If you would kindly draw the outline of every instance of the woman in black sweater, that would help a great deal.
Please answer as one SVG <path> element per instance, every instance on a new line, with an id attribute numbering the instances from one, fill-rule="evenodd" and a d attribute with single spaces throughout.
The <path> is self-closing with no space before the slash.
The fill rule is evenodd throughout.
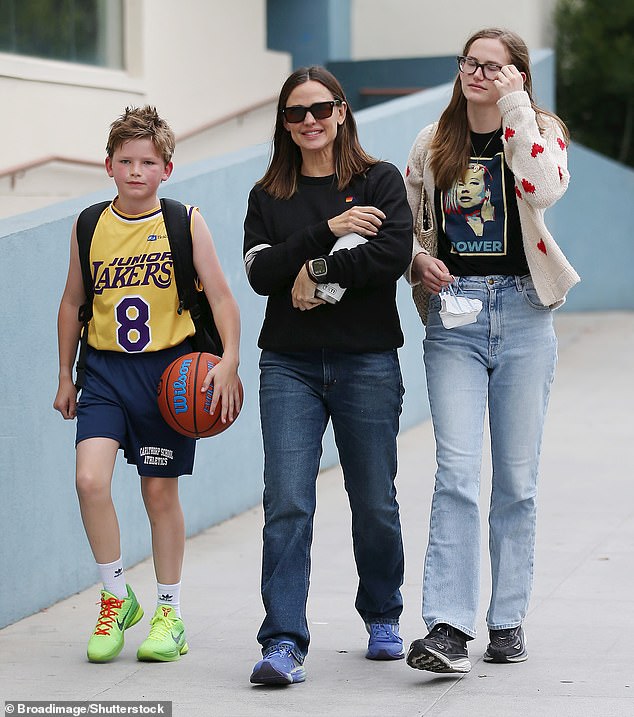
<path id="1" fill-rule="evenodd" d="M 254 667 L 250 682 L 288 684 L 304 681 L 309 638 L 306 616 L 316 484 L 324 432 L 331 419 L 352 513 L 352 533 L 359 584 L 355 605 L 369 633 L 368 659 L 401 659 L 404 655 L 397 627 L 402 605 L 403 554 L 399 513 L 394 482 L 396 471 L 396 443 L 403 392 L 397 350 L 404 343 L 396 307 L 396 282 L 411 260 L 412 221 L 402 177 L 394 165 L 371 158 L 359 145 L 355 122 L 338 80 L 322 67 L 297 69 L 285 82 L 280 93 L 272 158 L 266 173 L 250 193 L 245 225 L 244 258 L 249 281 L 255 292 L 268 297 L 265 317 L 258 344 L 261 349 L 260 407 L 264 447 L 264 533 L 262 595 L 266 616 L 258 635 L 264 657 Z M 338 301 L 318 288 L 323 284 L 337 284 Z M 342 236 L 349 248 L 331 250 Z"/>

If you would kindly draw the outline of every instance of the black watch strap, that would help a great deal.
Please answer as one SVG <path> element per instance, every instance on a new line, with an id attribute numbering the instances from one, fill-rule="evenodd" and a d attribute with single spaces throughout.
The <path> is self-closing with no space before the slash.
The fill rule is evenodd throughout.
<path id="1" fill-rule="evenodd" d="M 317 283 L 323 283 L 327 274 L 327 264 L 325 258 L 319 258 L 317 259 L 313 259 L 307 260 L 305 264 L 308 275 L 313 282 Z M 321 271 L 316 271 L 318 267 L 321 268 Z"/>

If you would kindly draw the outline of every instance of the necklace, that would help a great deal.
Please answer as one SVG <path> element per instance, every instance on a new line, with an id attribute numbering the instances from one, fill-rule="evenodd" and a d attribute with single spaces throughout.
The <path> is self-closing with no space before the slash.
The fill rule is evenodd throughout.
<path id="1" fill-rule="evenodd" d="M 470 139 L 471 147 L 473 152 L 473 156 L 475 157 L 477 163 L 480 164 L 482 158 L 485 154 L 487 149 L 491 143 L 494 138 L 498 135 L 500 129 L 496 129 L 493 133 L 480 153 L 479 156 L 475 149 L 472 139 Z"/>

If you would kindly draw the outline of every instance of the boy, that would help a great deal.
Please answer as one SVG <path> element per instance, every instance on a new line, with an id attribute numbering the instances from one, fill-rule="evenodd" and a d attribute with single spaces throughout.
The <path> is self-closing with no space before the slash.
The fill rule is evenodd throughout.
<path id="1" fill-rule="evenodd" d="M 79 402 L 72 372 L 82 326 L 77 313 L 85 299 L 75 225 L 72 230 L 69 271 L 58 314 L 59 386 L 53 407 L 66 419 L 77 417 L 76 454 L 76 484 L 84 527 L 103 582 L 99 619 L 87 647 L 90 662 L 106 662 L 119 655 L 124 643 L 124 630 L 138 622 L 144 613 L 124 576 L 117 517 L 111 495 L 111 482 L 117 451 L 121 447 L 128 462 L 136 465 L 140 476 L 142 496 L 150 522 L 158 600 L 149 635 L 136 652 L 139 660 L 174 661 L 188 651 L 180 609 L 180 582 L 185 540 L 184 519 L 178 496 L 178 475 L 192 473 L 196 441 L 174 432 L 160 417 L 155 390 L 164 368 L 177 357 L 192 350 L 188 340 L 196 332 L 188 311 L 176 312 L 179 303 L 168 240 L 156 190 L 171 175 L 175 135 L 153 107 L 129 108 L 111 125 L 107 146 L 106 171 L 114 180 L 118 194 L 99 219 L 91 244 L 90 259 L 95 288 L 92 318 L 89 323 L 85 382 Z M 209 230 L 198 211 L 190 211 L 194 267 L 211 306 L 224 348 L 223 359 L 208 373 L 203 390 L 213 381 L 215 389 L 211 409 L 221 400 L 222 422 L 233 421 L 240 409 L 237 371 L 239 360 L 240 312 L 223 275 Z M 167 458 L 167 466 L 144 463 L 148 447 L 159 447 Z"/>

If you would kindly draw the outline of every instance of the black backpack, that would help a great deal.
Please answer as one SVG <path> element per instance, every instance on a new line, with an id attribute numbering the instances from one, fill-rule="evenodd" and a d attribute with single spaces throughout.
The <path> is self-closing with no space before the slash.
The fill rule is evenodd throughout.
<path id="1" fill-rule="evenodd" d="M 172 257 L 174 274 L 179 300 L 178 314 L 188 309 L 194 323 L 196 332 L 190 340 L 194 351 L 204 351 L 217 355 L 222 355 L 222 342 L 214 321 L 212 312 L 204 292 L 198 289 L 197 278 L 193 262 L 193 252 L 190 219 L 187 209 L 182 203 L 171 199 L 161 199 L 160 202 Z M 94 284 L 90 263 L 90 247 L 95 228 L 102 213 L 112 202 L 105 201 L 87 207 L 79 214 L 76 230 L 83 283 L 87 301 L 79 308 L 78 319 L 83 325 L 79 356 L 76 368 L 76 388 L 82 388 L 85 377 L 85 359 L 88 331 L 88 324 L 93 315 Z"/>

